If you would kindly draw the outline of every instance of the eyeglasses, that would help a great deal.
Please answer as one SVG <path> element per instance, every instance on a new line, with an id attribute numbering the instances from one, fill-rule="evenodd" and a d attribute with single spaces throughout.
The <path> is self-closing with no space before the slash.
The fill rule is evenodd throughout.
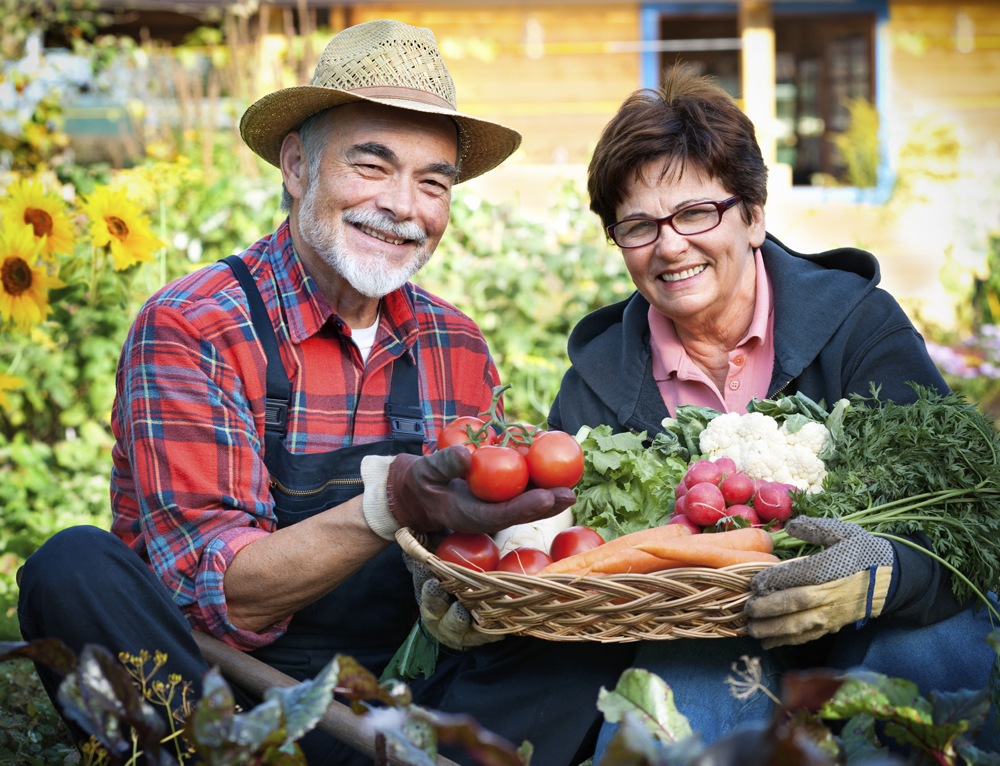
<path id="1" fill-rule="evenodd" d="M 661 226 L 666 223 L 678 234 L 688 236 L 707 232 L 721 224 L 723 213 L 741 201 L 742 196 L 738 194 L 720 202 L 701 202 L 683 208 L 668 216 L 659 219 L 639 218 L 626 219 L 608 226 L 607 231 L 611 239 L 621 248 L 636 248 L 651 244 L 658 239 Z"/>

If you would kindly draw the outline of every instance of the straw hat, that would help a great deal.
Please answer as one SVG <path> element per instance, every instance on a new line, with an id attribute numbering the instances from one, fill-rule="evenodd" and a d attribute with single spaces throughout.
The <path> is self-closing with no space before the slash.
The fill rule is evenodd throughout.
<path id="1" fill-rule="evenodd" d="M 468 180 L 497 166 L 518 148 L 522 138 L 517 131 L 493 122 L 457 112 L 454 83 L 439 53 L 433 33 L 428 29 L 413 27 L 393 20 L 378 20 L 346 28 L 331 40 L 320 57 L 310 85 L 286 88 L 264 96 L 248 108 L 240 123 L 242 138 L 252 150 L 273 165 L 278 166 L 281 144 L 288 133 L 299 128 L 309 117 L 330 107 L 358 101 L 367 101 L 427 113 L 450 116 L 458 126 L 460 149 L 460 172 L 456 182 Z"/>

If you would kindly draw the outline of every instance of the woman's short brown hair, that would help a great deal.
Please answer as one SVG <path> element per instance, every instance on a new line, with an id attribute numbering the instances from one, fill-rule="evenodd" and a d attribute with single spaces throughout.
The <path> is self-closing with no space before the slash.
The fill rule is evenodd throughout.
<path id="1" fill-rule="evenodd" d="M 666 158 L 665 170 L 682 172 L 689 166 L 699 169 L 720 182 L 730 193 L 742 195 L 743 218 L 750 224 L 750 207 L 765 204 L 767 174 L 753 124 L 729 94 L 708 77 L 698 75 L 692 66 L 680 64 L 667 71 L 661 90 L 643 89 L 629 96 L 602 132 L 588 169 L 588 189 L 592 210 L 600 217 L 605 228 L 616 222 L 616 209 L 624 197 L 626 185 L 639 178 L 643 167 L 649 162 Z"/>

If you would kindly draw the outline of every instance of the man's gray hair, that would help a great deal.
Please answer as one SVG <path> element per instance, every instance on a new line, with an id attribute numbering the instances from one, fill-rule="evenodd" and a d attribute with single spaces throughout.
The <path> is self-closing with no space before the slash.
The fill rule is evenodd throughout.
<path id="1" fill-rule="evenodd" d="M 322 119 L 331 116 L 330 113 L 335 106 L 315 114 L 305 121 L 298 130 L 308 168 L 308 177 L 310 182 L 318 171 L 319 165 L 324 155 L 328 138 L 335 122 L 331 119 Z M 280 209 L 283 212 L 290 212 L 293 199 L 283 182 Z"/>

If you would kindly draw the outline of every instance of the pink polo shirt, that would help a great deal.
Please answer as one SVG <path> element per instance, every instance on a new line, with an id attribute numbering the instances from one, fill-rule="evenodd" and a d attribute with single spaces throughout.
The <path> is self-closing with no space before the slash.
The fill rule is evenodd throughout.
<path id="1" fill-rule="evenodd" d="M 753 318 L 745 336 L 729 354 L 729 367 L 724 388 L 721 392 L 707 374 L 691 360 L 677 335 L 673 322 L 651 306 L 648 313 L 653 373 L 664 401 L 672 416 L 678 405 L 693 405 L 707 407 L 723 412 L 743 412 L 752 398 L 766 399 L 772 374 L 774 358 L 773 331 L 773 302 L 770 285 L 759 249 L 755 253 L 756 281 L 756 298 Z"/>

